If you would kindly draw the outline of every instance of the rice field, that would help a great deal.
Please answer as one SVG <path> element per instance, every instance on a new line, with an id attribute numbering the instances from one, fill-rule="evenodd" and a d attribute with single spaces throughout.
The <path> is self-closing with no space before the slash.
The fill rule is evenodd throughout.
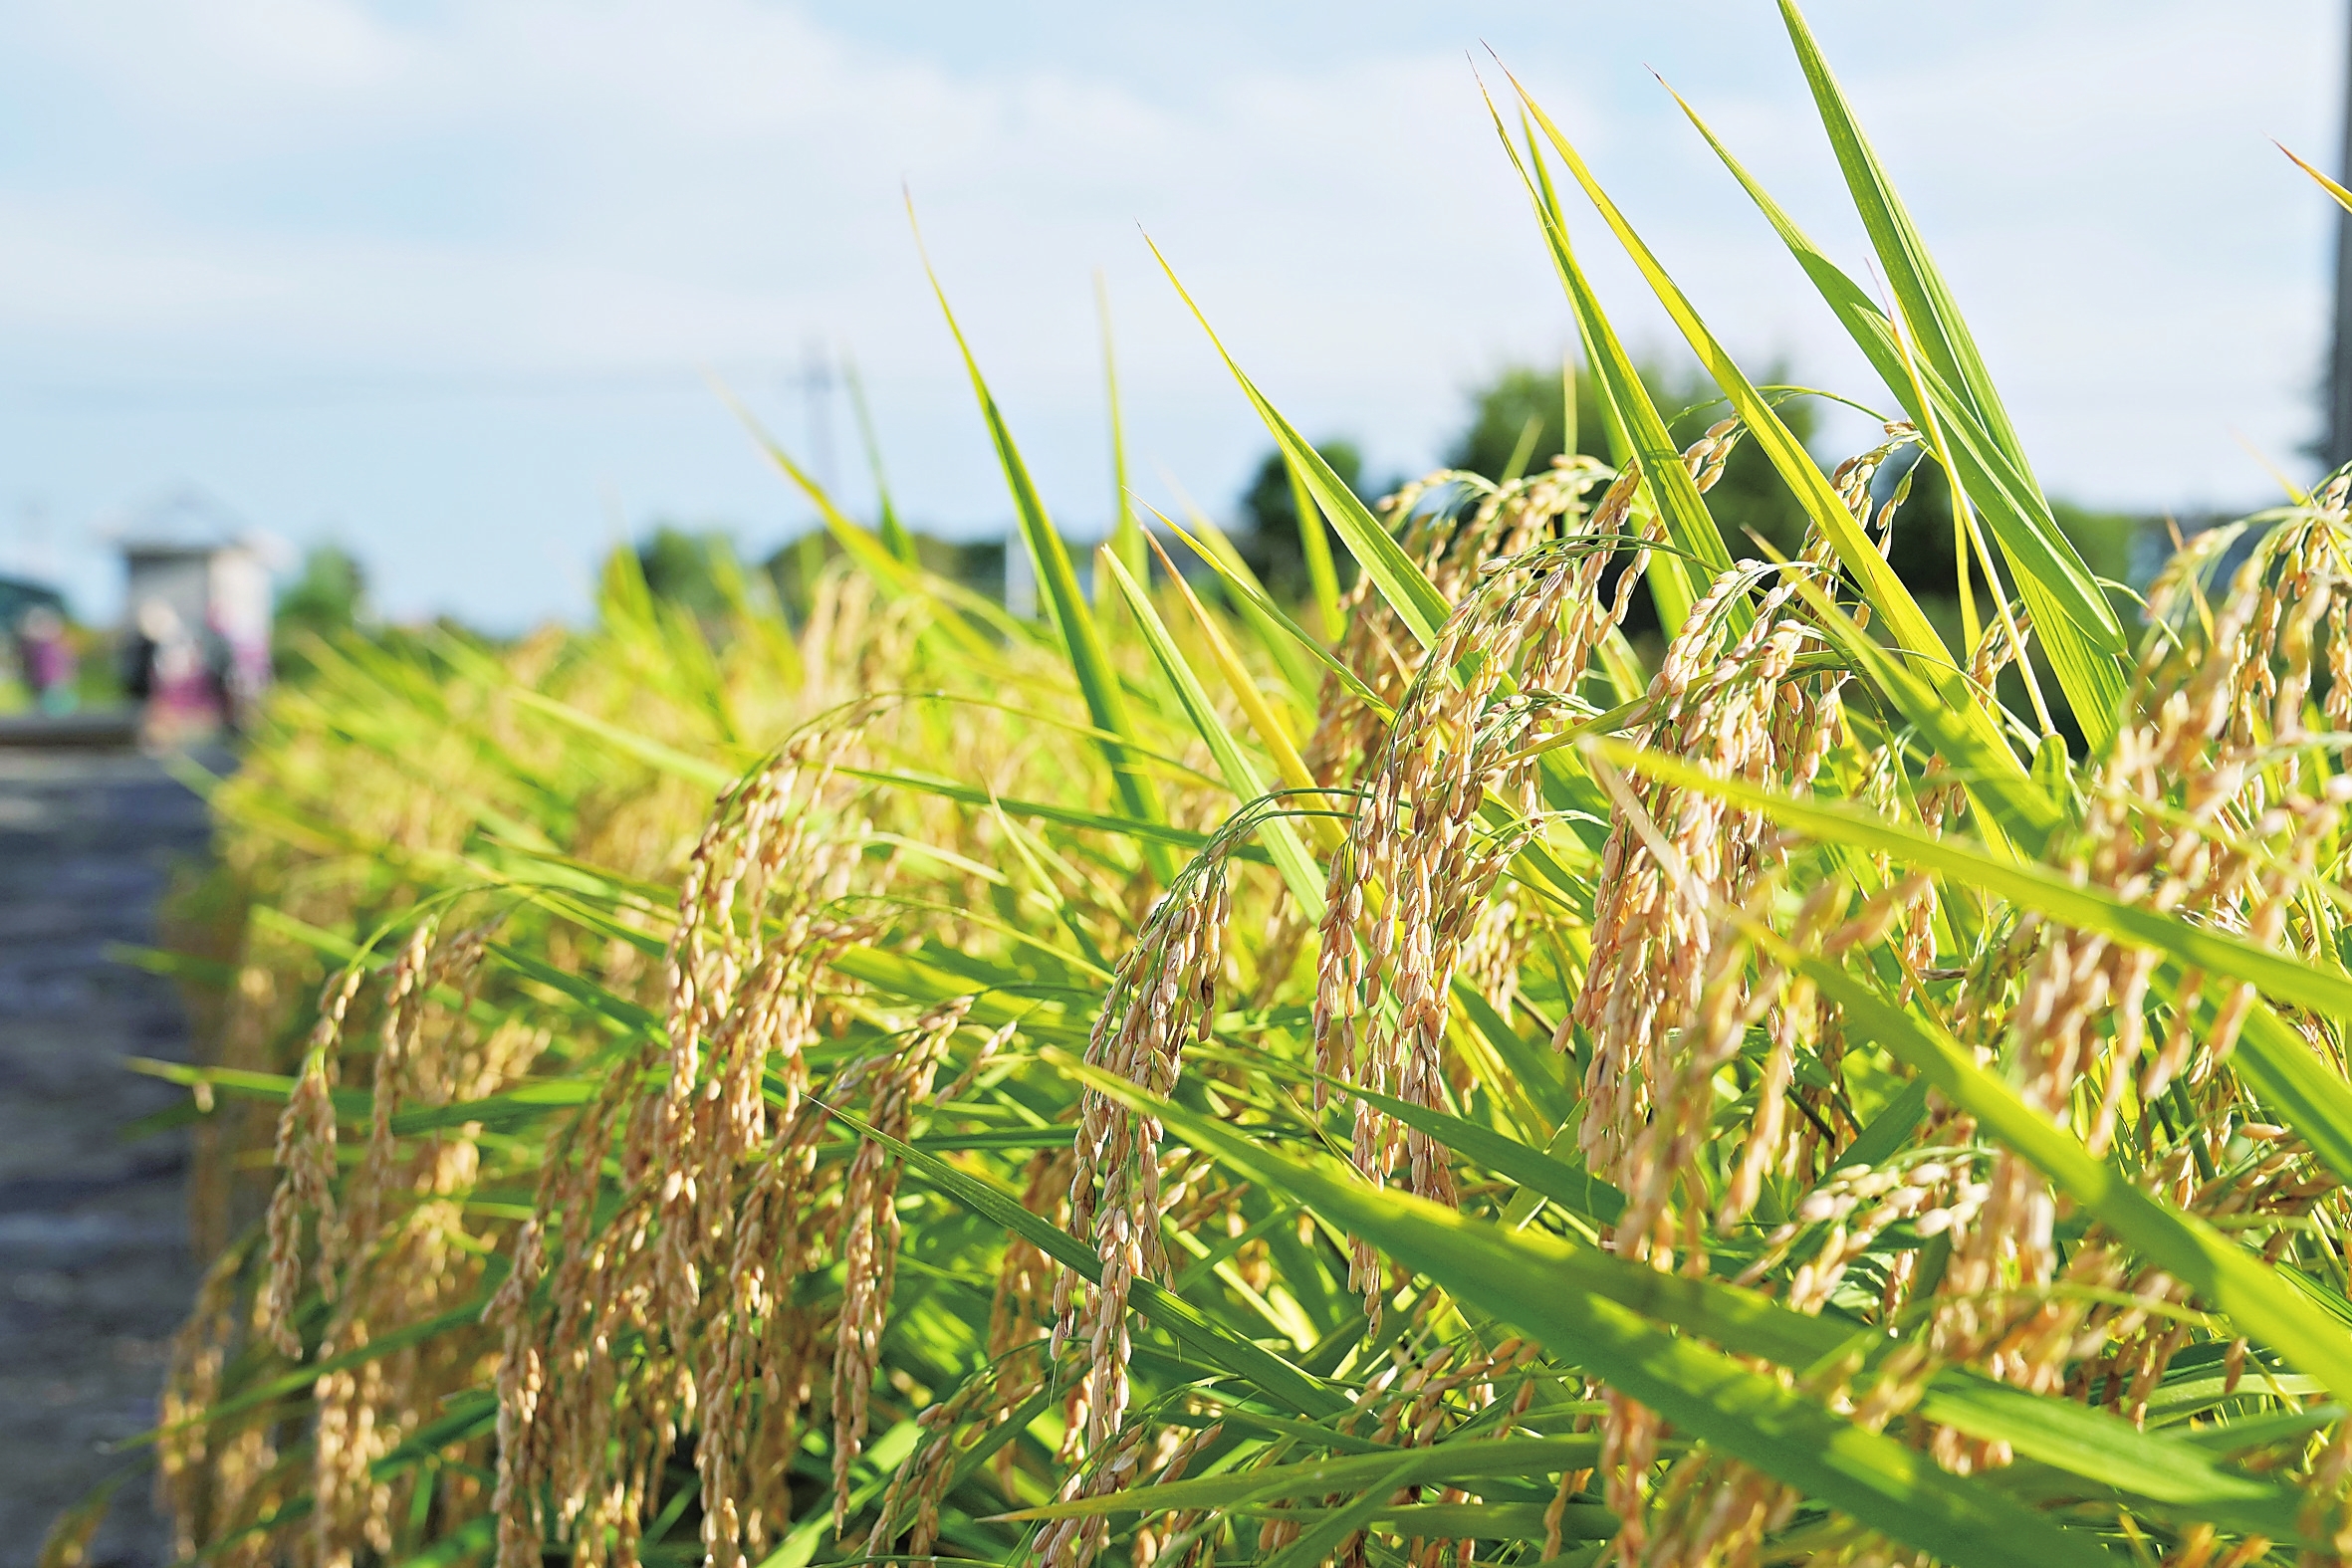
<path id="1" fill-rule="evenodd" d="M 2347 1081 L 2352 592 L 2346 479 L 2186 545 L 2141 598 L 2094 574 L 2056 522 L 1956 304 L 1794 9 L 1789 35 L 1875 255 L 1841 271 L 1713 140 L 1894 399 L 1879 443 L 1826 471 L 1727 353 L 1540 106 L 1500 78 L 1495 124 L 1571 305 L 1614 454 L 1494 477 L 1444 471 L 1368 506 L 1227 358 L 1288 461 L 1305 527 L 1306 597 L 1278 603 L 1206 520 L 1123 516 L 1084 580 L 967 352 L 1040 591 L 1033 619 L 922 570 L 896 519 L 853 520 L 777 449 L 842 551 L 792 617 L 754 574 L 723 572 L 724 614 L 688 614 L 613 556 L 592 626 L 494 649 L 453 634 L 318 645 L 213 802 L 221 868 L 180 900 L 170 968 L 202 1003 L 209 1066 L 185 1068 L 211 1268 L 179 1340 L 152 1465 L 187 1558 L 226 1564 L 993 1563 L 2174 1565 L 2352 1561 L 2352 1082 Z M 1625 249 L 1722 393 L 1719 423 L 1679 447 L 1588 281 L 1578 244 Z M 1915 454 L 1958 490 L 1949 616 L 1888 566 Z M 1711 492 L 1741 443 L 1766 456 L 1806 519 L 1796 550 L 1770 551 Z M 1600 213 L 1570 240 L 1568 185 Z"/>

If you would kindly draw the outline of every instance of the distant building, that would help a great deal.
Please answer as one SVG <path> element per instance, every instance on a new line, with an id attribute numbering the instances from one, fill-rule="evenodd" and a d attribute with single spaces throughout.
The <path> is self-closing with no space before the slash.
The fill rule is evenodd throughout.
<path id="1" fill-rule="evenodd" d="M 269 684 L 272 592 L 265 542 L 226 510 L 202 495 L 184 491 L 144 510 L 120 528 L 117 539 L 125 566 L 125 633 L 130 646 L 173 665 L 185 665 L 192 651 L 225 718 L 231 719 Z"/>

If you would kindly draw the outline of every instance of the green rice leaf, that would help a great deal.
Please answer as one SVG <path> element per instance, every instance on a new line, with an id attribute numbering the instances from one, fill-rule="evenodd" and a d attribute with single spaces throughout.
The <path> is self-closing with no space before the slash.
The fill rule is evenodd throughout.
<path id="1" fill-rule="evenodd" d="M 1546 1517 L 1550 1510 L 1546 1504 L 1482 1502 L 1391 1505 L 1373 1516 L 1373 1527 L 1395 1535 L 1428 1539 L 1542 1540 L 1546 1533 Z M 1595 1503 L 1572 1501 L 1559 1511 L 1560 1533 L 1564 1541 L 1601 1541 L 1615 1536 L 1618 1524 L 1615 1514 Z"/>
<path id="2" fill-rule="evenodd" d="M 1264 1560 L 1263 1568 L 1315 1568 L 1332 1559 L 1346 1541 L 1388 1505 L 1388 1499 L 1413 1471 L 1412 1459 L 1393 1460 L 1387 1472 L 1373 1479 L 1363 1494 L 1338 1507 L 1320 1512 L 1293 1541 Z"/>
<path id="3" fill-rule="evenodd" d="M 1388 532 L 1304 438 L 1283 417 L 1232 357 L 1155 245 L 1153 254 L 1275 439 L 1280 450 L 1383 597 L 1424 647 L 1431 645 L 1451 612 L 1451 605 Z"/>
<path id="4" fill-rule="evenodd" d="M 1367 706 L 1385 722 L 1393 717 L 1391 708 L 1323 644 L 1295 624 L 1266 592 L 1229 542 L 1211 528 L 1201 529 L 1206 520 L 1195 518 L 1195 531 L 1188 531 L 1161 515 L 1161 521 L 1224 580 L 1257 625 L 1279 631 L 1291 647 L 1303 649 L 1329 672 L 1353 696 Z M 1312 688 L 1294 679 L 1293 687 L 1311 697 Z M 1267 637 L 1270 649 L 1277 645 L 1275 638 Z"/>
<path id="5" fill-rule="evenodd" d="M 1973 1054 L 1937 1026 L 1899 1009 L 1839 967 L 1759 935 L 1840 1006 L 1852 1035 L 1875 1042 L 1929 1080 L 1938 1093 L 1975 1116 L 1983 1129 L 2034 1165 L 2056 1188 L 2249 1333 L 2341 1395 L 2352 1388 L 2352 1333 L 2258 1259 L 2197 1218 L 2164 1205 L 2091 1156 L 2071 1134 L 2035 1113 L 2012 1089 L 1976 1064 Z"/>
<path id="6" fill-rule="evenodd" d="M 915 542 L 898 517 L 891 498 L 876 432 L 856 365 L 844 355 L 842 365 L 843 377 L 876 494 L 878 533 L 885 549 L 904 565 L 920 567 Z"/>
<path id="7" fill-rule="evenodd" d="M 2078 722 L 2095 751 L 2111 742 L 2125 698 L 2125 633 L 2098 579 L 2060 528 L 2030 474 L 1987 432 L 1972 409 L 1931 361 L 1915 365 L 1959 471 L 1960 486 L 1984 517 L 2007 560 L 2038 636 Z M 1688 104 L 1676 96 L 1686 114 L 1778 234 L 1825 302 L 1916 424 L 1926 418 L 1891 323 L 1876 302 L 1829 260 L 1756 180 Z"/>
<path id="8" fill-rule="evenodd" d="M 1998 447 L 2022 471 L 2026 465 L 2023 450 L 1957 305 L 1836 81 L 1793 0 L 1779 0 L 1783 20 L 1855 205 L 1889 285 L 1924 353 Z"/>
<path id="9" fill-rule="evenodd" d="M 1490 101 L 1495 127 L 1522 178 L 1536 213 L 1594 372 L 1613 435 L 1624 442 L 1671 541 L 1684 556 L 1661 553 L 1652 559 L 1648 573 L 1665 627 L 1680 628 L 1702 589 L 1685 556 L 1703 564 L 1711 577 L 1732 566 L 1722 536 L 1633 361 L 1620 342 L 1575 255 L 1546 169 L 1531 139 L 1525 162 Z M 1734 606 L 1735 619 L 1745 625 L 1745 605 Z"/>
<path id="10" fill-rule="evenodd" d="M 1139 1276 L 1130 1282 L 1130 1304 L 1185 1348 L 1287 1406 L 1318 1416 L 1335 1415 L 1346 1406 L 1341 1395 L 1269 1350 L 1213 1322 L 1196 1307 L 1148 1279 Z M 978 1180 L 932 1154 L 884 1134 L 842 1109 L 832 1108 L 833 1117 L 897 1155 L 925 1181 L 996 1224 L 1024 1237 L 1058 1262 L 1090 1280 L 1099 1280 L 1102 1267 L 1100 1257 L 1081 1241 L 1053 1227 L 1023 1207 L 1017 1195 Z"/>
<path id="11" fill-rule="evenodd" d="M 666 1027 L 661 1017 L 641 1005 L 613 993 L 589 979 L 553 965 L 538 955 L 507 943 L 490 943 L 487 951 L 509 968 L 583 1007 L 588 1015 L 605 1019 L 616 1032 L 628 1037 L 667 1041 Z"/>
<path id="12" fill-rule="evenodd" d="M 2312 1147 L 2313 1152 L 2336 1174 L 2352 1181 L 2352 1088 L 2312 1050 L 2310 1044 L 2269 1007 L 2257 1001 L 2247 1009 L 2231 1066 L 2259 1099 Z"/>
<path id="13" fill-rule="evenodd" d="M 482 1099 L 439 1106 L 419 1106 L 395 1112 L 389 1125 L 398 1138 L 475 1122 L 491 1128 L 508 1128 L 538 1120 L 560 1110 L 578 1107 L 592 1098 L 598 1086 L 588 1078 L 574 1078 L 524 1084 Z"/>
<path id="14" fill-rule="evenodd" d="M 1219 717 L 1207 691 L 1174 642 L 1148 596 L 1114 554 L 1106 549 L 1097 553 L 1097 566 L 1111 578 L 1137 623 L 1149 649 L 1174 688 L 1187 715 L 1210 750 L 1229 785 L 1246 808 L 1270 797 L 1262 776 Z M 1323 877 L 1290 820 L 1276 811 L 1262 811 L 1255 828 L 1304 917 L 1319 922 L 1324 911 Z"/>
<path id="15" fill-rule="evenodd" d="M 1918 1408 L 1920 1415 L 1983 1440 L 2008 1444 L 2016 1454 L 2114 1489 L 2190 1510 L 2194 1517 L 2284 1541 L 2300 1538 L 2300 1495 L 2274 1481 L 2231 1468 L 2206 1447 L 2140 1430 L 2127 1419 L 1974 1376 L 1946 1372 L 1937 1378 Z"/>
<path id="16" fill-rule="evenodd" d="M 1178 527 L 1155 509 L 1153 514 L 1180 539 L 1227 584 L 1229 600 L 1282 674 L 1287 687 L 1299 704 L 1310 707 L 1318 702 L 1321 677 L 1311 666 L 1318 662 L 1341 672 L 1346 669 L 1320 641 L 1294 624 L 1272 600 L 1228 537 L 1196 509 L 1187 508 L 1188 527 Z M 1362 686 L 1349 670 L 1342 678 L 1352 691 Z"/>
<path id="17" fill-rule="evenodd" d="M 2249 984 L 2271 997 L 2339 1019 L 2352 1020 L 2352 980 L 2219 929 L 2124 901 L 2038 864 L 1996 855 L 1955 836 L 1936 836 L 1856 809 L 1783 794 L 1707 773 L 1677 759 L 1608 741 L 1589 743 L 1619 767 L 1753 807 L 1817 839 L 1882 853 L 2009 899 L 2059 921 L 2162 954 L 2172 963 L 2166 979 L 2176 985 L 2183 970 L 2195 970 Z M 2257 1001 L 2246 1011 L 2234 1064 L 2241 1077 L 2337 1174 L 2352 1180 L 2352 1090 L 2272 1008 Z"/>
<path id="18" fill-rule="evenodd" d="M 877 784 L 941 797 L 977 807 L 998 807 L 1012 815 L 1159 843 L 1194 852 L 1208 845 L 1211 835 L 1158 822 L 1083 809 L 1047 801 L 997 795 L 980 786 L 909 773 L 840 768 L 838 774 Z"/>
<path id="19" fill-rule="evenodd" d="M 834 502 L 827 491 L 752 418 L 748 410 L 722 392 L 761 450 L 817 510 L 827 531 L 852 560 L 886 590 L 899 595 L 920 595 L 931 600 L 932 611 L 946 634 L 966 652 L 981 653 L 988 649 L 987 639 L 931 590 L 915 564 L 847 516 Z M 911 538 L 903 546 L 912 555 Z"/>
<path id="20" fill-rule="evenodd" d="M 1743 780 L 1723 778 L 1676 758 L 1611 741 L 1587 743 L 1616 764 L 1685 788 L 1750 806 L 1811 837 L 1881 853 L 2041 912 L 2056 921 L 2163 954 L 2186 967 L 2249 983 L 2269 996 L 2352 1022 L 2352 979 L 2214 927 L 2134 903 L 2040 864 L 2001 859 L 1956 835 L 1939 836 L 1858 808 L 1766 789 Z"/>
<path id="21" fill-rule="evenodd" d="M 1914 1077 L 1860 1132 L 1829 1168 L 1832 1173 L 1857 1166 L 1875 1167 L 1892 1156 L 1906 1144 L 1928 1110 L 1930 1089 L 1925 1078 Z"/>
<path id="22" fill-rule="evenodd" d="M 929 964 L 916 957 L 866 946 L 846 948 L 830 965 L 838 972 L 924 1008 L 967 996 L 974 998 L 969 1016 L 975 1021 L 992 1025 L 1018 1021 L 1024 1033 L 1043 1040 L 1083 1041 L 1085 1026 L 1064 1005 L 1065 987 L 1040 987 L 1018 972 L 977 962 L 968 955 L 941 952 L 942 964 Z"/>
<path id="23" fill-rule="evenodd" d="M 1233 1471 L 1037 1506 L 1004 1515 L 1009 1519 L 1034 1520 L 1240 1506 L 1297 1497 L 1315 1497 L 1372 1486 L 1393 1473 L 1399 1474 L 1380 1495 L 1407 1484 L 1428 1484 L 1537 1476 L 1591 1465 L 1600 1456 L 1597 1436 L 1557 1438 L 1508 1438 L 1494 1441 L 1445 1443 L 1414 1451 L 1392 1449 Z"/>
<path id="24" fill-rule="evenodd" d="M 1325 639 L 1335 643 L 1345 631 L 1335 568 L 1320 514 L 1304 471 L 1285 453 L 1285 470 L 1293 497 L 1302 557 L 1308 572 L 1311 600 L 1317 611 Z"/>
<path id="25" fill-rule="evenodd" d="M 1530 1232 L 1510 1232 L 1418 1199 L 1335 1178 L 1228 1130 L 1213 1119 L 1147 1096 L 1123 1080 L 1072 1063 L 1069 1068 L 1099 1090 L 1162 1119 L 1170 1129 L 1228 1166 L 1303 1202 L 1445 1286 L 1462 1301 L 1509 1323 L 1665 1417 L 1674 1427 L 1900 1541 L 1963 1568 L 2013 1568 L 2020 1560 L 2069 1568 L 2111 1568 L 2104 1549 L 1983 1484 L 1948 1474 L 1924 1454 L 1858 1426 L 1699 1340 L 1654 1328 L 1639 1310 L 1593 1288 L 1620 1266 L 1665 1281 L 1656 1271 Z M 1696 1335 L 1718 1327 L 1748 1330 L 1723 1342 L 1778 1336 L 1781 1320 L 1790 1320 L 1780 1353 L 1840 1336 L 1835 1326 L 1753 1298 L 1756 1306 L 1685 1324 Z M 1657 1305 L 1704 1306 L 1749 1293 L 1680 1278 L 1665 1290 L 1627 1278 L 1626 1291 Z"/>
<path id="26" fill-rule="evenodd" d="M 1586 166 L 1578 152 L 1523 87 L 1519 89 L 1523 104 L 1565 162 L 1764 453 L 1886 622 L 1897 645 L 1914 657 L 1913 674 L 1933 688 L 1945 707 L 1985 745 L 2001 747 L 1999 728 L 1984 697 L 1971 687 L 1910 592 L 1869 539 L 1795 436 L 1728 354 Z"/>
<path id="27" fill-rule="evenodd" d="M 1969 794 L 1988 841 L 1999 850 L 2037 854 L 2062 818 L 2057 805 L 2032 781 L 2024 766 L 2000 736 L 1970 720 L 1984 717 L 1981 707 L 1954 710 L 1945 700 L 1945 683 L 1920 677 L 1911 666 L 1870 637 L 1818 584 L 1799 577 L 1795 586 L 1830 645 L 1857 668 L 1904 719 L 1919 729 Z M 1927 667 L 1931 673 L 1960 678 L 1940 652 Z"/>
<path id="28" fill-rule="evenodd" d="M 1562 1076 L 1561 1056 L 1546 1046 L 1537 1046 L 1525 1039 L 1471 982 L 1458 976 L 1453 985 L 1453 997 L 1473 1025 L 1517 1079 L 1517 1087 L 1526 1094 L 1549 1124 L 1555 1128 L 1567 1120 L 1577 1105 L 1577 1096 Z"/>
<path id="29" fill-rule="evenodd" d="M 1368 1235 L 1357 1215 L 1393 1200 L 1406 1204 L 1411 1215 L 1438 1214 L 1473 1238 L 1460 1244 L 1499 1262 L 1498 1246 L 1526 1265 L 1533 1259 L 1561 1285 L 1779 1364 L 1801 1367 L 1843 1348 L 1853 1331 L 1831 1320 L 1796 1313 L 1755 1292 L 1716 1281 L 1669 1274 L 1559 1236 L 1508 1231 L 1323 1169 L 1279 1153 L 1260 1140 L 1246 1139 L 1196 1110 L 1152 1098 L 1128 1082 L 1055 1051 L 1046 1058 L 1100 1092 L 1154 1116 L 1195 1147 L 1215 1155 L 1220 1162 Z M 1544 1155 L 1520 1166 L 1578 1201 L 1604 1208 L 1611 1191 Z"/>
<path id="30" fill-rule="evenodd" d="M 1025 544 L 1094 726 L 1120 739 L 1099 741 L 1127 814 L 1151 821 L 1165 820 L 1157 789 L 1129 753 L 1137 738 L 1127 711 L 1124 692 L 1078 583 L 1064 543 L 1053 524 L 972 351 L 926 259 L 926 272 L 961 354 L 1010 491 Z M 1164 850 L 1147 842 L 1144 850 L 1159 880 L 1166 883 L 1174 869 Z"/>
<path id="31" fill-rule="evenodd" d="M 1593 1176 L 1580 1165 L 1573 1165 L 1466 1119 L 1357 1086 L 1335 1083 L 1331 1087 L 1363 1101 L 1427 1135 L 1467 1159 L 1523 1185 L 1572 1213 L 1602 1225 L 1613 1225 L 1622 1213 L 1626 1199 L 1612 1184 Z"/>
<path id="32" fill-rule="evenodd" d="M 1094 280 L 1102 344 L 1105 389 L 1113 483 L 1113 518 L 1110 548 L 1132 575 L 1143 575 L 1148 565 L 1143 533 L 1137 521 L 1127 479 L 1126 457 L 1107 280 L 1100 269 L 1095 270 Z M 1107 603 L 1111 587 L 1099 579 L 1095 585 L 1097 604 Z"/>

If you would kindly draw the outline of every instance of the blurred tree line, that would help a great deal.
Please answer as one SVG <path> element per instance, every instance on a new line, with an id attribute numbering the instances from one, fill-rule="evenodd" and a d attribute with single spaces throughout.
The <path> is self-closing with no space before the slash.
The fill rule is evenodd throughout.
<path id="1" fill-rule="evenodd" d="M 1514 364 L 1470 391 L 1464 424 L 1443 454 L 1443 466 L 1495 478 L 1540 470 L 1571 450 L 1612 462 L 1596 385 L 1588 375 L 1575 375 L 1573 424 L 1559 370 Z M 841 553 L 831 536 L 818 528 L 744 567 L 728 529 L 669 520 L 657 522 L 634 549 L 649 591 L 715 624 L 727 614 L 731 591 L 766 595 L 796 620 L 808 611 L 820 575 Z M 300 670 L 306 641 L 371 625 L 364 573 L 357 559 L 338 545 L 320 545 L 308 552 L 297 576 L 279 595 L 276 644 L 281 670 Z M 1238 551 L 1276 595 L 1296 602 L 1309 593 L 1294 490 L 1279 453 L 1268 451 L 1235 503 L 1229 528 Z M 1806 527 L 1801 507 L 1753 440 L 1743 440 L 1707 499 L 1735 558 L 1762 555 L 1752 532 L 1778 552 L 1794 553 Z M 1958 625 L 1951 497 L 1932 461 L 1916 477 L 1898 522 L 1890 561 L 1933 619 L 1948 630 Z M 1644 366 L 1643 379 L 1679 445 L 1687 445 L 1728 411 L 1709 378 L 1693 363 L 1680 368 Z M 2097 574 L 2121 582 L 2129 572 L 2132 544 L 2148 520 L 2056 503 L 2056 517 Z M 1005 592 L 1007 541 L 948 541 L 915 532 L 913 542 L 925 569 L 991 594 Z M 1334 436 L 1315 448 L 1338 476 L 1369 503 L 1404 482 L 1369 485 L 1362 450 L 1353 440 Z M 1819 431 L 1819 404 L 1809 396 L 1790 395 L 1777 404 L 1782 418 L 1809 447 Z M 1648 595 L 1637 594 L 1629 634 L 1655 635 Z M 1349 553 L 1323 524 L 1343 583 L 1352 572 Z M 1877 484 L 1882 502 L 1903 479 L 1903 464 L 1890 463 Z"/>
<path id="2" fill-rule="evenodd" d="M 1575 419 L 1572 430 L 1564 416 L 1567 400 L 1560 371 L 1515 364 L 1472 391 L 1468 421 L 1444 455 L 1444 466 L 1494 478 L 1539 471 L 1570 449 L 1613 463 L 1596 382 L 1588 375 L 1575 376 Z M 1707 499 L 1735 559 L 1761 555 L 1750 530 L 1784 555 L 1796 552 L 1807 522 L 1801 505 L 1755 442 L 1743 438 Z M 1898 519 L 1889 559 L 1897 573 L 1933 613 L 1948 604 L 1957 623 L 1956 563 L 1951 492 L 1936 464 L 1930 461 L 1916 477 Z M 1269 451 L 1241 502 L 1242 548 L 1276 591 L 1304 592 L 1296 513 L 1281 455 Z M 1678 370 L 1644 366 L 1643 380 L 1678 444 L 1686 446 L 1730 411 L 1709 377 L 1694 363 Z M 2096 574 L 2118 582 L 2127 579 L 2132 542 L 2148 520 L 2055 502 L 2052 511 Z M 1800 394 L 1779 400 L 1777 411 L 1794 434 L 1810 448 L 1821 425 L 1817 400 Z M 1317 446 L 1331 466 L 1360 493 L 1363 463 L 1353 443 L 1336 440 Z M 1874 493 L 1881 503 L 1890 497 L 1917 459 L 1887 464 Z M 1644 600 L 1628 630 L 1643 631 L 1650 608 Z M 1344 562 L 1347 554 L 1332 535 L 1333 557 Z"/>
<path id="3" fill-rule="evenodd" d="M 345 634 L 373 625 L 364 567 L 356 556 L 339 543 L 319 543 L 307 548 L 295 577 L 278 590 L 275 601 L 272 629 L 272 660 L 279 675 L 299 674 L 311 666 L 310 650 L 316 640 L 332 643 Z"/>

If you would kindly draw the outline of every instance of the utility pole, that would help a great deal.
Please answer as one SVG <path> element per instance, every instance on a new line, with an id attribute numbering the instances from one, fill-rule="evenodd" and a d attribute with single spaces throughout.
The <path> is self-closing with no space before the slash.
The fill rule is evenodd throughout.
<path id="1" fill-rule="evenodd" d="M 2352 213 L 2339 208 L 2336 213 L 2336 257 L 2333 306 L 2333 338 L 2329 362 L 2324 462 L 2330 471 L 2352 461 Z M 2347 68 L 2345 82 L 2342 155 L 2339 162 L 2339 178 L 2352 185 L 2352 15 L 2347 16 L 2346 35 Z"/>
<path id="2" fill-rule="evenodd" d="M 821 486 L 829 493 L 838 489 L 833 459 L 831 420 L 831 401 L 835 380 L 831 358 L 821 340 L 812 337 L 805 348 L 803 369 L 796 380 L 806 400 L 810 444 L 809 457 L 811 469 Z"/>

